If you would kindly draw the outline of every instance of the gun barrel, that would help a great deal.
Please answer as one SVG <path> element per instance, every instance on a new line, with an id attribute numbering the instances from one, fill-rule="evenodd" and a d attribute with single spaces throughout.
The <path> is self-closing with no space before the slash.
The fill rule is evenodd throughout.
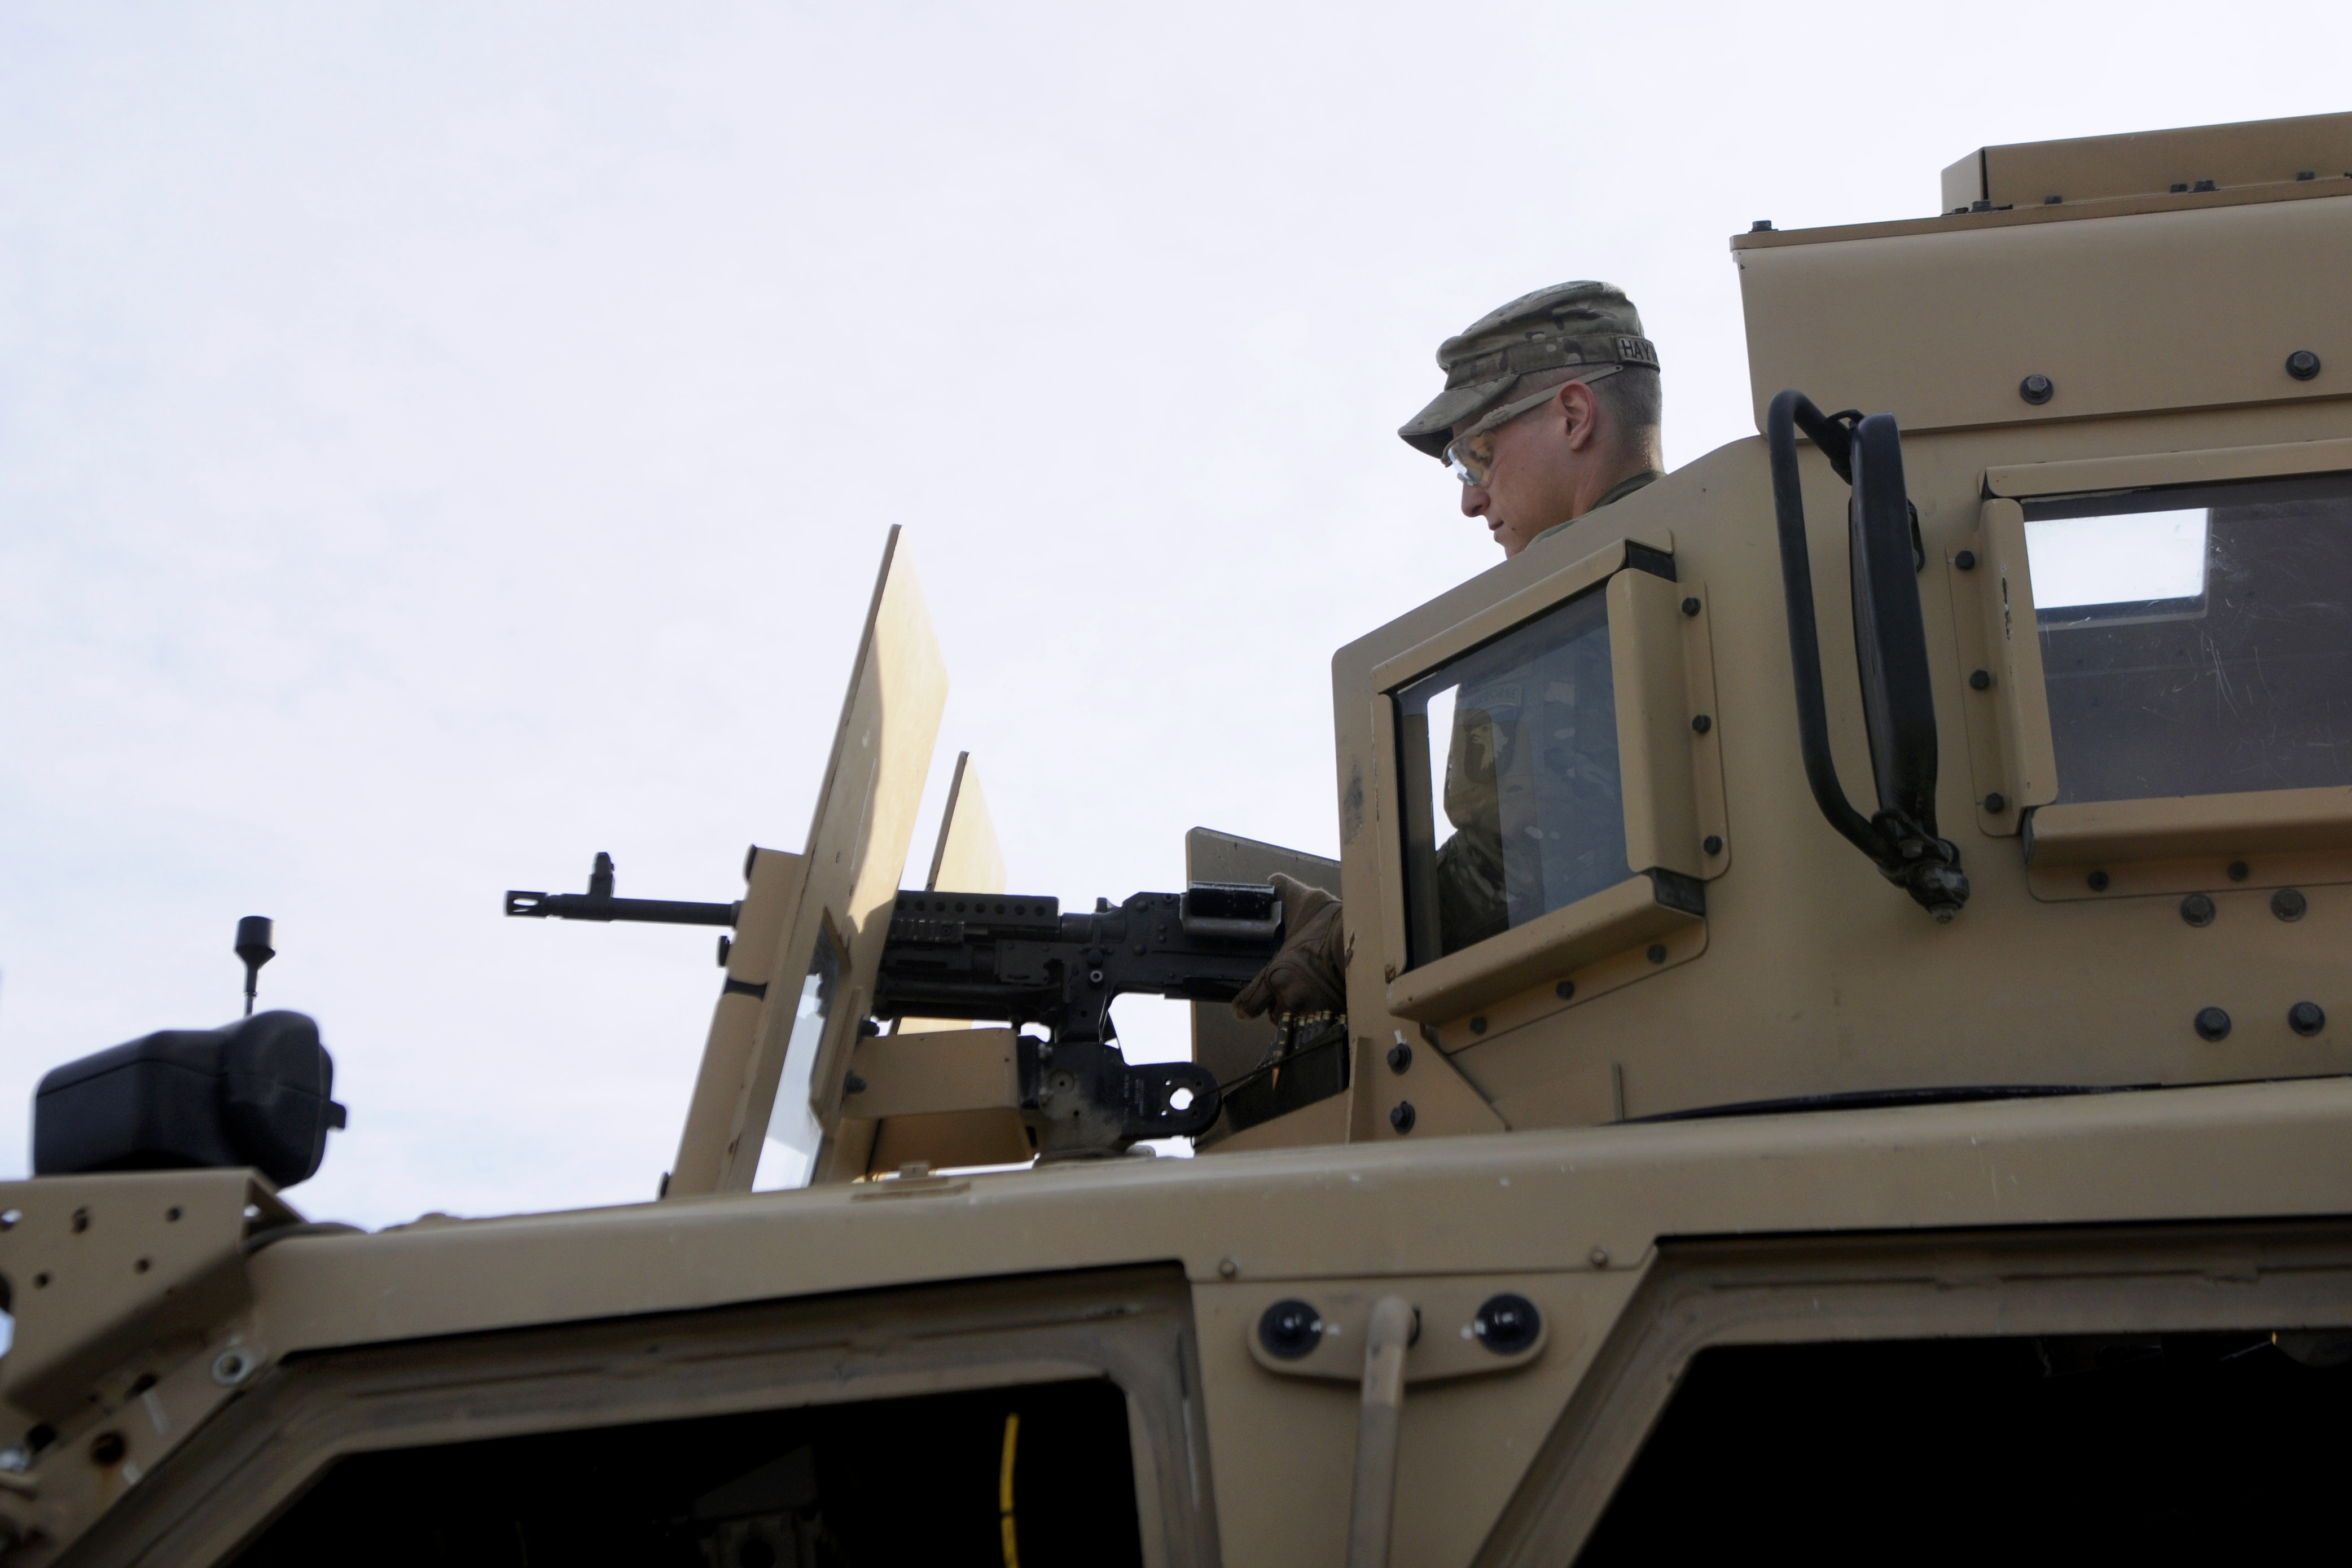
<path id="1" fill-rule="evenodd" d="M 738 921 L 741 904 L 612 897 L 592 894 L 551 894 L 541 892 L 509 890 L 505 896 L 505 915 L 510 916 L 610 921 L 732 927 Z"/>

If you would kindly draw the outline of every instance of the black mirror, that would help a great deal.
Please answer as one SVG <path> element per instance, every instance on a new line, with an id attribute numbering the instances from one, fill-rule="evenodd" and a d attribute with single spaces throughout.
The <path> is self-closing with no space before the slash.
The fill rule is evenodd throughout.
<path id="1" fill-rule="evenodd" d="M 43 1078 L 35 1095 L 33 1166 L 37 1176 L 154 1169 L 254 1166 L 280 1189 L 308 1179 L 321 1163 L 328 1130 L 346 1125 L 346 1108 L 331 1100 L 333 1065 L 313 1019 L 283 1010 L 265 1012 L 215 1030 L 163 1030 L 55 1069 Z"/>

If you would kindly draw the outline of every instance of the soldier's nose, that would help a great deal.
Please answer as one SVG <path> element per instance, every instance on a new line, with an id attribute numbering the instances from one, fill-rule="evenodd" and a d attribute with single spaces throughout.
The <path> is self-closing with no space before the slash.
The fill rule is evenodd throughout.
<path id="1" fill-rule="evenodd" d="M 1485 514 L 1490 504 L 1490 498 L 1482 486 L 1466 485 L 1462 487 L 1460 505 L 1465 517 L 1477 517 Z"/>

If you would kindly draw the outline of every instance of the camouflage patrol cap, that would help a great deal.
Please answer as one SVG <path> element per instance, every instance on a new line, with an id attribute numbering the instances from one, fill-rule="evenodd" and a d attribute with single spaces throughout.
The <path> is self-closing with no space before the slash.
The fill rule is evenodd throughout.
<path id="1" fill-rule="evenodd" d="M 1643 335 L 1637 309 L 1619 287 L 1588 280 L 1559 284 L 1529 293 L 1494 311 L 1441 345 L 1436 361 L 1446 373 L 1446 389 L 1397 433 L 1411 445 L 1441 461 L 1454 429 L 1504 402 L 1525 376 L 1583 366 L 1658 366 L 1654 346 Z"/>

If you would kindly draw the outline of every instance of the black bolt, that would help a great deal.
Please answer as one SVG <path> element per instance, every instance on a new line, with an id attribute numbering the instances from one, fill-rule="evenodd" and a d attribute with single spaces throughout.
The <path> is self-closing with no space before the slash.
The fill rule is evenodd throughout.
<path id="1" fill-rule="evenodd" d="M 723 967 L 727 965 L 732 946 L 732 939 L 730 936 L 723 934 L 718 937 L 717 951 L 717 966 Z"/>
<path id="2" fill-rule="evenodd" d="M 2295 351 L 2289 355 L 2285 362 L 2286 371 L 2295 380 L 2307 382 L 2315 379 L 2321 371 L 2322 364 L 2317 354 L 2306 350 Z"/>
<path id="3" fill-rule="evenodd" d="M 1988 690 L 1993 682 L 1988 670 L 1978 669 L 1971 672 L 1968 678 L 1968 683 L 1970 688 L 1977 691 Z"/>
<path id="4" fill-rule="evenodd" d="M 2294 177 L 2296 181 L 2300 182 L 2315 180 L 2316 176 L 2315 171 L 2298 171 Z"/>
<path id="5" fill-rule="evenodd" d="M 2307 899 L 2301 891 L 2294 888 L 2282 888 L 2273 894 L 2270 904 L 2273 913 L 2278 919 L 2287 922 L 2298 921 L 2305 916 L 2308 907 Z"/>
<path id="6" fill-rule="evenodd" d="M 1555 995 L 1563 1001 L 1573 998 L 1576 988 L 1574 982 L 1563 979 L 1555 986 Z"/>
<path id="7" fill-rule="evenodd" d="M 1487 1019 L 1483 1016 L 1475 1016 L 1469 1019 L 1469 1027 L 1474 1034 L 1483 1035 L 1486 1031 L 1487 1027 Z"/>
<path id="8" fill-rule="evenodd" d="M 1411 1066 L 1412 1056 L 1412 1049 L 1408 1043 L 1399 1040 L 1388 1051 L 1386 1060 L 1392 1071 L 1399 1074 L 1405 1072 Z"/>
<path id="9" fill-rule="evenodd" d="M 1709 834 L 1704 838 L 1702 845 L 1704 852 L 1709 855 L 1714 855 L 1722 852 L 1724 846 L 1724 841 L 1720 835 Z"/>
<path id="10" fill-rule="evenodd" d="M 1702 601 L 1695 596 L 1685 598 L 1681 602 L 1682 612 L 1686 616 L 1696 617 L 1702 608 Z"/>
<path id="11" fill-rule="evenodd" d="M 1755 220 L 1751 225 L 1750 233 L 1772 232 L 1773 225 L 1771 220 Z"/>
<path id="12" fill-rule="evenodd" d="M 1088 977 L 1091 984 L 1097 987 L 1102 986 L 1104 979 L 1104 972 L 1098 968 L 1090 970 Z"/>
<path id="13" fill-rule="evenodd" d="M 1478 1308 L 1472 1323 L 1473 1334 L 1486 1349 L 1502 1355 L 1517 1354 L 1533 1346 L 1541 1333 L 1541 1315 L 1533 1302 L 1515 1293 L 1506 1292 L 1492 1296 Z"/>
<path id="14" fill-rule="evenodd" d="M 127 1451 L 127 1442 L 118 1432 L 107 1431 L 99 1434 L 93 1438 L 89 1450 L 91 1462 L 101 1467 L 110 1467 L 121 1461 Z"/>
<path id="15" fill-rule="evenodd" d="M 2050 402 L 2054 393 L 2054 384 L 2048 376 L 2037 373 L 2029 375 L 2021 382 L 2019 388 L 2021 397 L 2030 404 L 2040 405 Z"/>
<path id="16" fill-rule="evenodd" d="M 2103 870 L 2095 870 L 2088 874 L 2086 881 L 2090 889 L 2095 892 L 2105 892 L 2110 884 L 2109 874 Z"/>
<path id="17" fill-rule="evenodd" d="M 1999 815 L 2006 811 L 2008 804 L 2004 795 L 1999 792 L 1990 792 L 1984 798 L 1983 810 L 1989 814 Z"/>
<path id="18" fill-rule="evenodd" d="M 2186 193 L 2189 188 L 2186 183 L 2174 183 L 2168 186 L 2168 193 Z"/>
<path id="19" fill-rule="evenodd" d="M 2326 1014 L 2319 1005 L 2307 1001 L 2300 1001 L 2292 1006 L 2288 1013 L 2289 1028 L 2298 1035 L 2308 1037 L 2318 1034 L 2326 1026 Z"/>
<path id="20" fill-rule="evenodd" d="M 2210 178 L 2196 180 L 2191 190 L 2195 193 L 2207 193 L 2215 191 L 2217 187 L 2215 181 Z"/>
<path id="21" fill-rule="evenodd" d="M 1408 1100 L 1398 1103 L 1391 1111 L 1389 1118 L 1392 1128 L 1399 1135 L 1409 1134 L 1414 1126 L 1417 1118 L 1414 1107 Z"/>
<path id="22" fill-rule="evenodd" d="M 1667 948 L 1663 945 L 1652 945 L 1647 950 L 1646 956 L 1649 961 L 1654 965 L 1664 963 L 1667 956 Z"/>
<path id="23" fill-rule="evenodd" d="M 2043 197 L 2043 205 L 2062 204 L 2063 198 L 2062 194 L 2050 194 Z"/>
<path id="24" fill-rule="evenodd" d="M 2228 1012 L 2217 1007 L 2209 1007 L 2199 1011 L 2194 1019 L 2195 1031 L 2207 1041 L 2218 1041 L 2227 1037 L 2231 1029 L 2231 1021 Z"/>
<path id="25" fill-rule="evenodd" d="M 1979 198 L 1973 201 L 1970 204 L 1969 210 L 1973 213 L 1988 212 L 1993 210 L 1993 206 L 1989 198 Z"/>
<path id="26" fill-rule="evenodd" d="M 2241 861 L 2233 861 L 2227 866 L 2227 874 L 2231 881 L 2241 882 L 2246 880 L 2250 873 L 2250 868 L 2247 862 Z"/>
<path id="27" fill-rule="evenodd" d="M 2216 915 L 2216 906 L 2210 896 L 2200 892 L 2185 896 L 2179 906 L 2180 918 L 2192 926 L 2201 927 L 2212 924 Z"/>
<path id="28" fill-rule="evenodd" d="M 1270 1305 L 1260 1316 L 1257 1331 L 1261 1344 L 1272 1355 L 1282 1360 L 1297 1360 L 1313 1352 L 1322 1337 L 1323 1324 L 1318 1312 L 1311 1304 L 1298 1299 L 1286 1299 Z"/>
<path id="29" fill-rule="evenodd" d="M 844 1082 L 844 1092 L 850 1094 L 857 1094 L 865 1092 L 868 1086 L 866 1082 L 858 1074 L 852 1072 L 845 1076 Z"/>
<path id="30" fill-rule="evenodd" d="M 1954 557 L 1954 565 L 1962 571 L 1973 570 L 1978 561 L 1973 550 L 1962 549 Z"/>
<path id="31" fill-rule="evenodd" d="M 1703 735 L 1708 733 L 1712 727 L 1711 716 L 1701 714 L 1695 716 L 1692 721 L 1692 727 L 1695 732 Z"/>
<path id="32" fill-rule="evenodd" d="M 882 1032 L 879 1022 L 870 1018 L 859 1019 L 856 1032 L 860 1038 L 878 1038 Z"/>

